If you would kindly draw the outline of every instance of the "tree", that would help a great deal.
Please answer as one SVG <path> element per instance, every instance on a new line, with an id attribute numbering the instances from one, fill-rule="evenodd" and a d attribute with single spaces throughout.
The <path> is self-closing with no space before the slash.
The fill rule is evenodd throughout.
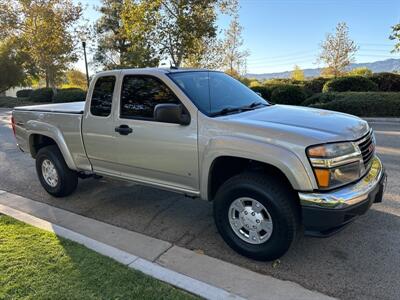
<path id="1" fill-rule="evenodd" d="M 9 43 L 2 42 L 0 45 L 0 93 L 4 92 L 10 88 L 20 85 L 23 85 L 26 79 L 26 74 L 22 66 L 18 61 L 17 55 L 15 51 L 14 51 Z"/>
<path id="2" fill-rule="evenodd" d="M 215 35 L 217 36 L 207 37 L 208 36 L 195 40 L 193 43 L 193 51 L 192 51 L 186 55 L 182 64 L 186 67 L 198 68 L 217 69 L 224 69 L 224 41 L 218 36 L 223 32 L 221 31 Z M 237 14 L 238 5 L 238 0 L 218 0 L 214 9 L 218 8 L 220 13 L 223 14 L 231 15 Z"/>
<path id="3" fill-rule="evenodd" d="M 95 34 L 94 35 L 97 39 L 97 48 L 94 57 L 95 63 L 107 69 L 111 69 L 117 67 L 146 67 L 157 66 L 160 58 L 155 47 L 154 36 L 154 28 L 157 18 L 157 11 L 159 6 L 158 2 L 126 0 L 102 0 L 102 5 L 98 10 L 102 15 L 96 23 L 94 27 Z"/>
<path id="4" fill-rule="evenodd" d="M 230 13 L 238 0 L 102 0 L 102 5 L 98 10 L 103 14 L 94 27 L 98 45 L 94 59 L 98 64 L 106 68 L 123 67 L 138 67 L 157 66 L 161 60 L 168 61 L 177 68 L 182 65 L 190 66 L 215 68 L 221 62 L 220 49 L 221 45 L 216 33 L 217 29 L 216 20 L 218 10 L 222 13 Z"/>
<path id="5" fill-rule="evenodd" d="M 191 54 L 186 56 L 182 64 L 184 67 L 197 68 L 217 69 L 221 69 L 223 64 L 223 60 L 222 41 L 216 37 L 211 38 L 206 38 L 196 41 L 196 44 L 194 46 L 194 50 Z"/>
<path id="6" fill-rule="evenodd" d="M 392 27 L 392 33 L 389 38 L 396 41 L 396 43 L 392 52 L 400 52 L 400 23 L 393 26 Z"/>
<path id="7" fill-rule="evenodd" d="M 160 4 L 159 9 L 159 19 L 157 23 L 156 30 L 157 41 L 161 52 L 166 58 L 171 60 L 172 64 L 177 67 L 181 66 L 185 59 L 193 58 L 193 55 L 196 55 L 203 45 L 201 45 L 202 41 L 215 38 L 217 28 L 215 23 L 217 15 L 217 7 L 220 2 L 219 0 L 211 0 L 207 1 L 199 0 L 156 0 Z M 146 0 L 151 2 L 154 0 Z"/>
<path id="8" fill-rule="evenodd" d="M 247 57 L 249 56 L 249 52 L 246 50 L 242 50 L 243 43 L 242 32 L 243 28 L 239 22 L 239 17 L 237 13 L 235 13 L 230 23 L 229 28 L 225 32 L 225 38 L 223 42 L 224 59 L 223 62 L 225 70 L 229 75 L 235 76 L 235 74 L 244 74 L 246 71 Z"/>
<path id="9" fill-rule="evenodd" d="M 374 73 L 371 70 L 366 67 L 357 67 L 359 68 L 355 68 L 348 72 L 347 74 L 351 76 L 363 76 L 368 77 L 366 76 L 370 76 Z"/>
<path id="10" fill-rule="evenodd" d="M 332 72 L 334 77 L 340 76 L 344 72 L 346 67 L 351 63 L 355 61 L 355 57 L 354 56 L 358 48 L 354 41 L 349 38 L 348 33 L 348 28 L 345 22 L 341 22 L 336 26 L 336 30 L 335 34 L 328 33 L 325 41 L 321 44 L 322 51 L 319 56 L 319 60 L 324 62 L 327 66 L 328 70 Z"/>
<path id="11" fill-rule="evenodd" d="M 61 86 L 64 88 L 80 88 L 84 90 L 88 89 L 87 88 L 87 82 L 86 75 L 82 72 L 78 70 L 74 69 L 72 69 L 65 72 L 65 83 Z"/>
<path id="12" fill-rule="evenodd" d="M 4 33 L 18 45 L 19 51 L 29 58 L 34 65 L 39 76 L 45 77 L 46 87 L 52 87 L 55 92 L 55 87 L 63 72 L 71 63 L 77 61 L 77 56 L 75 52 L 76 37 L 74 30 L 81 15 L 82 11 L 80 4 L 75 5 L 71 0 L 33 0 L 29 1 L 21 0 L 3 0 L 0 4 L 2 21 L 0 21 L 0 32 Z"/>
<path id="13" fill-rule="evenodd" d="M 322 68 L 321 73 L 320 71 L 320 76 L 324 78 L 331 78 L 335 77 L 335 71 L 330 67 L 325 67 L 327 68 Z"/>
<path id="14" fill-rule="evenodd" d="M 296 66 L 295 64 L 294 69 L 291 74 L 291 79 L 294 80 L 301 81 L 305 79 L 304 72 L 297 64 Z"/>

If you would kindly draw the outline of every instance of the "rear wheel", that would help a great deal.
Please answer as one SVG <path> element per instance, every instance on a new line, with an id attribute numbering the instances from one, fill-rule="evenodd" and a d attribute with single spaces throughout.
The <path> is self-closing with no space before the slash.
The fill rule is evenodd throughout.
<path id="1" fill-rule="evenodd" d="M 214 200 L 214 216 L 217 228 L 227 244 L 242 255 L 258 260 L 273 260 L 285 254 L 295 240 L 299 231 L 300 215 L 296 194 L 283 183 L 273 177 L 255 173 L 235 175 L 220 187 Z"/>
<path id="2" fill-rule="evenodd" d="M 62 155 L 57 146 L 52 145 L 41 148 L 38 153 L 36 159 L 36 170 L 40 181 L 44 189 L 50 194 L 56 197 L 68 196 L 76 189 L 78 181 L 78 173 L 68 168 Z"/>

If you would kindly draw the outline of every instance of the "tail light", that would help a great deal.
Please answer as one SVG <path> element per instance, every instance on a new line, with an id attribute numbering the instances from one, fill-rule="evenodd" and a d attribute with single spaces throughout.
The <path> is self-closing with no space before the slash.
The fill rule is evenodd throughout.
<path id="1" fill-rule="evenodd" d="M 13 116 L 11 118 L 11 124 L 14 135 L 15 137 L 16 133 L 15 124 L 15 120 Z"/>

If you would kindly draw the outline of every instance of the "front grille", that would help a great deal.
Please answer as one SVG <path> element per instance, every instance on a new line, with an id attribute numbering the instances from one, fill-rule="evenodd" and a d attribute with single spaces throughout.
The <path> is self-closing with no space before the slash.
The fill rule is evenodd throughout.
<path id="1" fill-rule="evenodd" d="M 362 154 L 364 164 L 366 167 L 374 155 L 375 149 L 375 142 L 373 136 L 372 129 L 368 134 L 357 142 L 357 144 Z"/>

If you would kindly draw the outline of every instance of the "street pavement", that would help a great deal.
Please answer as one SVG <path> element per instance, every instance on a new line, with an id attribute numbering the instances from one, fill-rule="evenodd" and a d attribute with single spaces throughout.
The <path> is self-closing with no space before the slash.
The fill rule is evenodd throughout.
<path id="1" fill-rule="evenodd" d="M 212 205 L 205 201 L 187 198 L 180 195 L 130 183 L 103 178 L 80 180 L 77 191 L 69 197 L 60 199 L 53 198 L 44 192 L 36 176 L 33 159 L 17 149 L 9 123 L 10 114 L 5 110 L 0 110 L 0 189 L 14 193 L 120 227 L 164 240 L 185 248 L 230 262 L 260 273 L 296 282 L 307 288 L 343 299 L 400 299 L 400 122 L 369 122 L 375 131 L 378 145 L 377 150 L 385 165 L 388 176 L 388 183 L 383 204 L 374 204 L 370 211 L 341 232 L 329 238 L 323 239 L 304 237 L 282 258 L 275 262 L 257 262 L 238 255 L 226 245 L 218 234 L 212 218 Z"/>

